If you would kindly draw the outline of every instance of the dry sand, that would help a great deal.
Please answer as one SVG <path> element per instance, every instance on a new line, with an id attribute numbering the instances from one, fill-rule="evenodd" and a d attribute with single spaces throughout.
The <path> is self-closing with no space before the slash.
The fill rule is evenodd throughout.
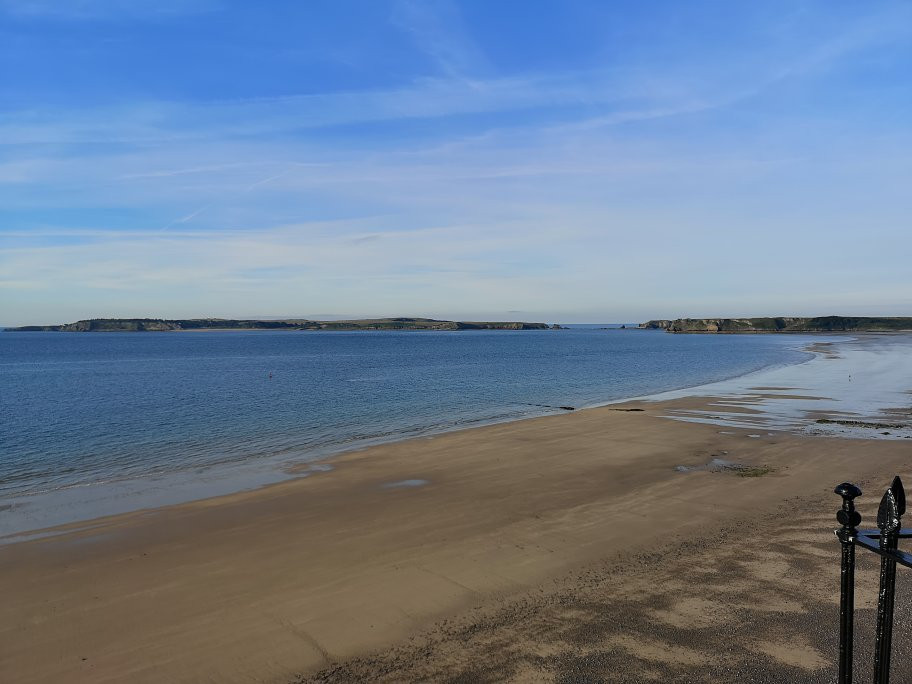
<path id="1" fill-rule="evenodd" d="M 870 441 L 763 434 L 667 420 L 668 404 L 614 406 L 499 425 L 376 447 L 331 460 L 335 470 L 245 493 L 75 525 L 54 536 L 0 547 L 0 682 L 79 682 L 510 681 L 831 681 L 834 673 L 839 549 L 831 534 L 838 500 L 831 487 L 846 479 L 866 485 L 866 521 L 892 474 L 910 472 L 910 441 Z M 862 559 L 859 632 L 872 630 L 865 615 L 876 592 L 874 560 Z M 753 467 L 751 471 L 676 470 L 676 466 L 702 467 L 716 457 Z M 900 600 L 896 641 L 910 643 L 904 621 L 908 607 Z M 896 655 L 897 681 L 912 681 L 901 650 Z M 900 572 L 900 592 L 911 581 Z"/>

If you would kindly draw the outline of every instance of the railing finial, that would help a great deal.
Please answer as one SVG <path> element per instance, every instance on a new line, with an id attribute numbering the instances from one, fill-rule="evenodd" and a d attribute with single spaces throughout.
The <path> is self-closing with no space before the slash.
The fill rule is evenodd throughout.
<path id="1" fill-rule="evenodd" d="M 897 503 L 898 516 L 902 517 L 906 510 L 906 498 L 904 488 L 901 480 L 899 476 L 895 476 L 891 484 L 890 489 L 893 493 Z"/>
<path id="2" fill-rule="evenodd" d="M 877 525 L 883 535 L 888 535 L 898 530 L 901 525 L 901 518 L 902 513 L 900 507 L 904 508 L 904 493 L 901 493 L 902 499 L 898 498 L 896 493 L 892 487 L 886 490 L 881 500 L 877 515 Z"/>
<path id="3" fill-rule="evenodd" d="M 847 533 L 850 529 L 858 526 L 861 521 L 861 515 L 855 510 L 854 499 L 862 495 L 862 489 L 851 483 L 845 482 L 835 487 L 834 492 L 843 498 L 843 506 L 837 513 L 836 517 L 838 522 L 843 526 L 843 530 L 837 532 L 837 536 L 841 537 L 840 532 Z"/>

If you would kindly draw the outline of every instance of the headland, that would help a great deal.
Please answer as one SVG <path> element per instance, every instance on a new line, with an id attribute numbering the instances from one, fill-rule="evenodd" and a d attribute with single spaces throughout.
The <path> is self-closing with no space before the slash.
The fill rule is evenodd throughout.
<path id="1" fill-rule="evenodd" d="M 13 332 L 150 332 L 216 330 L 366 331 L 371 330 L 417 330 L 440 331 L 475 330 L 532 330 L 559 329 L 560 325 L 511 321 L 501 322 L 471 322 L 402 317 L 390 318 L 318 321 L 305 319 L 262 320 L 206 318 L 192 319 L 113 318 L 101 319 L 87 319 L 65 324 L 11 327 L 5 330 Z"/>
<path id="2" fill-rule="evenodd" d="M 674 333 L 824 333 L 847 332 L 905 332 L 912 331 L 912 317 L 862 317 L 825 316 L 821 317 L 771 317 L 749 318 L 700 318 L 660 319 L 648 321 L 639 325 L 640 329 L 659 329 Z"/>

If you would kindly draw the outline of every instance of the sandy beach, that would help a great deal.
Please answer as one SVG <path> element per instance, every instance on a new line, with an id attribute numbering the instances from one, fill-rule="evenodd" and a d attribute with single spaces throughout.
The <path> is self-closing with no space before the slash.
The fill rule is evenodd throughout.
<path id="1" fill-rule="evenodd" d="M 0 583 L 5 588 L 0 625 L 0 680 L 14 682 L 594 681 L 830 681 L 834 677 L 839 547 L 831 535 L 838 501 L 831 488 L 843 480 L 855 481 L 866 491 L 860 506 L 867 525 L 890 477 L 912 470 L 912 442 L 901 432 L 878 439 L 746 427 L 668 418 L 713 415 L 721 406 L 749 417 L 761 410 L 756 397 L 733 407 L 730 396 L 689 395 L 655 401 L 638 401 L 379 446 L 327 460 L 332 469 L 249 492 L 50 529 L 48 536 L 0 547 Z M 859 632 L 864 650 L 876 588 L 875 561 L 863 558 L 859 579 Z M 757 395 L 811 401 L 799 387 L 780 385 L 755 390 Z M 897 618 L 897 650 L 907 642 L 909 607 L 901 598 Z M 815 363 L 839 363 L 839 353 L 820 353 Z M 894 674 L 910 665 L 896 650 Z M 911 579 L 900 576 L 900 597 Z"/>

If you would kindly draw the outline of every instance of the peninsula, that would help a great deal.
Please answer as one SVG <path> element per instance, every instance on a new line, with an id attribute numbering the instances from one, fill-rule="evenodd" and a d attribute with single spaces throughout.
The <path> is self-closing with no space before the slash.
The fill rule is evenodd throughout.
<path id="1" fill-rule="evenodd" d="M 462 322 L 421 318 L 389 318 L 323 321 L 302 319 L 272 320 L 244 320 L 211 318 L 189 319 L 160 319 L 142 318 L 118 319 L 91 319 L 58 325 L 13 327 L 5 330 L 17 332 L 145 332 L 219 330 L 316 330 L 339 331 L 384 330 L 429 330 L 446 331 L 469 330 L 533 330 L 560 329 L 559 325 L 550 326 L 544 323 L 512 322 Z"/>
<path id="2" fill-rule="evenodd" d="M 912 317 L 859 317 L 826 316 L 820 317 L 707 318 L 699 319 L 684 318 L 672 320 L 651 320 L 639 325 L 641 329 L 660 329 L 673 333 L 786 333 L 883 332 L 912 331 Z"/>

